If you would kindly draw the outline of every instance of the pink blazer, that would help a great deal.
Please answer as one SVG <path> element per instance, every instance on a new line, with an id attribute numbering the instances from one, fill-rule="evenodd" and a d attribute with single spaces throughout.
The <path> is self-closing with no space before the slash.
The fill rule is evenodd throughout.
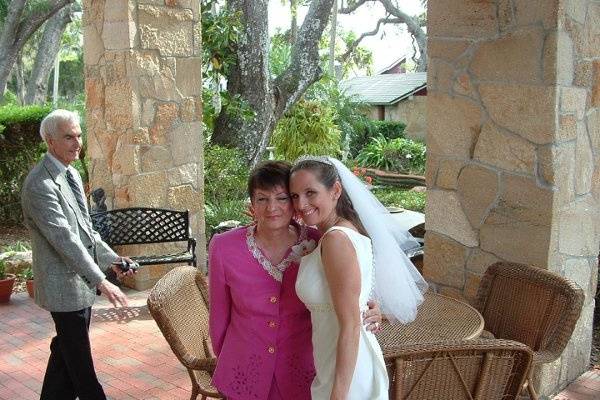
<path id="1" fill-rule="evenodd" d="M 267 399 L 271 386 L 275 381 L 281 394 L 290 399 L 310 400 L 310 386 L 315 374 L 312 350 L 310 313 L 296 295 L 295 284 L 299 263 L 293 263 L 285 270 L 281 283 L 273 278 L 252 255 L 246 242 L 247 227 L 243 227 L 217 235 L 210 242 L 209 253 L 210 320 L 209 329 L 213 347 L 218 359 L 217 366 L 213 376 L 213 383 L 225 396 L 237 399 Z M 318 232 L 309 229 L 308 238 L 317 240 Z"/>

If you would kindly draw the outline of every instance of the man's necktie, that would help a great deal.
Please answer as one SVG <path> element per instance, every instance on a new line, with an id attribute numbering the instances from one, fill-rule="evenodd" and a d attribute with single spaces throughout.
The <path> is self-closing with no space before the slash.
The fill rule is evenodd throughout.
<path id="1" fill-rule="evenodd" d="M 87 218 L 87 210 L 82 192 L 80 187 L 69 169 L 66 169 L 66 176 L 68 183 L 75 198 L 77 202 L 83 216 Z"/>

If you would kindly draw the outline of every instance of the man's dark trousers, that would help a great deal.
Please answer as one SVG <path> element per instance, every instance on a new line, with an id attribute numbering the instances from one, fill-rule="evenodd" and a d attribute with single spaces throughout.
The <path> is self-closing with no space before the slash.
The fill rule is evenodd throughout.
<path id="1" fill-rule="evenodd" d="M 51 352 L 44 379 L 40 400 L 71 400 L 77 397 L 81 400 L 105 400 L 106 397 L 95 373 L 91 351 L 89 335 L 89 328 L 91 316 L 91 306 L 82 310 L 67 312 L 51 312 L 55 325 L 57 335 L 52 339 L 50 347 Z"/>

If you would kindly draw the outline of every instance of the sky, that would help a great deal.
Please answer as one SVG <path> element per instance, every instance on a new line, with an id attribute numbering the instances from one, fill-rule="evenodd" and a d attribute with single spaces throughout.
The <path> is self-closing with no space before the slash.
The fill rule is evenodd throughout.
<path id="1" fill-rule="evenodd" d="M 399 58 L 406 55 L 410 58 L 413 52 L 410 36 L 402 25 L 389 24 L 381 26 L 379 34 L 362 39 L 361 45 L 367 48 L 373 52 L 373 72 L 375 73 L 388 66 Z M 379 18 L 385 17 L 385 10 L 378 2 L 374 4 L 366 4 L 362 6 L 351 15 L 338 14 L 338 24 L 344 31 L 353 31 L 358 35 L 373 30 Z M 269 29 L 272 34 L 278 29 L 285 30 L 289 29 L 289 1 L 271 0 L 269 4 Z M 424 11 L 419 0 L 399 0 L 401 10 L 410 15 L 417 15 Z M 300 9 L 299 16 L 299 26 L 306 11 Z"/>

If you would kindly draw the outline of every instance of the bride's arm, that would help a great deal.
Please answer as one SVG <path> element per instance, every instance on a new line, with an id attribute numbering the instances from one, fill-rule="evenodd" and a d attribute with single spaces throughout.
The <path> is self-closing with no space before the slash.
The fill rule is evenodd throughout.
<path id="1" fill-rule="evenodd" d="M 322 259 L 327 280 L 330 288 L 333 305 L 338 320 L 340 331 L 337 344 L 336 362 L 334 380 L 331 396 L 331 400 L 341 400 L 346 399 L 349 390 L 357 359 L 360 336 L 361 318 L 359 311 L 359 299 L 361 286 L 360 277 L 360 271 L 355 250 L 347 236 L 342 231 L 330 231 L 322 241 Z"/>

